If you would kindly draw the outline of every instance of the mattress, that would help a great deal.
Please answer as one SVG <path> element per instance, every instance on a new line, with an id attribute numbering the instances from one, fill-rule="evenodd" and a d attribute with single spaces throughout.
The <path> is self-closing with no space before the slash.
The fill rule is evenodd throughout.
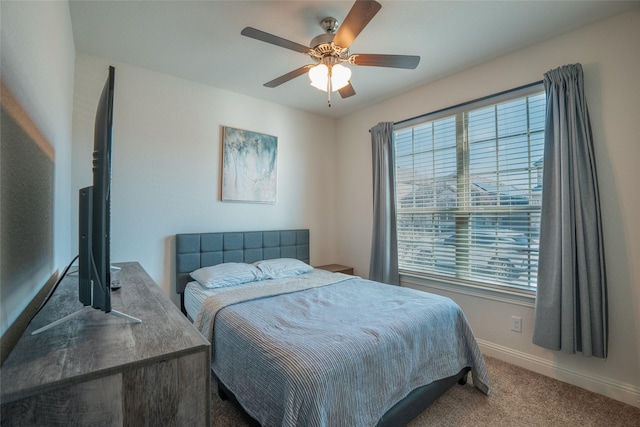
<path id="1" fill-rule="evenodd" d="M 229 288 L 205 288 L 195 281 L 191 281 L 185 286 L 184 297 L 184 304 L 188 317 L 193 321 L 202 308 L 207 298 L 226 293 L 228 292 Z M 341 274 L 332 274 L 334 278 L 325 280 L 326 283 L 344 280 L 353 277 Z M 239 285 L 233 288 L 240 289 L 249 289 L 255 287 L 255 283 L 246 283 L 248 284 Z M 321 274 L 327 277 L 324 270 L 315 269 L 316 273 Z"/>
<path id="2" fill-rule="evenodd" d="M 300 425 L 319 426 L 337 425 L 370 426 L 375 424 L 386 411 L 416 388 L 455 374 L 465 367 L 471 367 L 475 386 L 488 394 L 488 378 L 483 359 L 471 330 L 460 308 L 451 299 L 407 288 L 394 287 L 350 276 L 322 283 L 331 273 L 314 270 L 313 274 L 301 275 L 300 280 L 310 284 L 306 290 L 294 279 L 239 286 L 235 289 L 203 290 L 191 285 L 190 305 L 200 304 L 202 309 L 195 317 L 195 324 L 212 343 L 212 367 L 216 375 L 236 397 L 247 412 L 265 426 L 275 425 L 294 426 Z M 312 280 L 316 275 L 323 280 Z M 213 298 L 202 298 L 213 293 Z"/>
<path id="3" fill-rule="evenodd" d="M 184 305 L 188 316 L 191 320 L 195 319 L 205 300 L 210 296 L 215 295 L 215 290 L 202 287 L 199 283 L 194 281 L 188 283 L 185 288 L 184 295 Z"/>

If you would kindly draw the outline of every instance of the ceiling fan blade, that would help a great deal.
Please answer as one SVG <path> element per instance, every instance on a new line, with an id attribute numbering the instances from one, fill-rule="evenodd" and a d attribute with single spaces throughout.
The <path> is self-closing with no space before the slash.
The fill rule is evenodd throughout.
<path id="1" fill-rule="evenodd" d="M 354 54 L 350 57 L 349 62 L 360 66 L 368 66 L 389 67 L 396 68 L 415 69 L 418 65 L 420 61 L 420 56 L 404 55 L 369 54 Z"/>
<path id="2" fill-rule="evenodd" d="M 338 91 L 342 98 L 347 98 L 356 94 L 356 93 L 350 81 L 349 81 L 348 85 L 347 85 L 340 89 Z"/>
<path id="3" fill-rule="evenodd" d="M 266 87 L 274 88 L 306 73 L 308 69 L 315 65 L 306 65 L 281 76 L 275 79 L 264 84 L 265 88 Z"/>
<path id="4" fill-rule="evenodd" d="M 348 48 L 354 40 L 381 8 L 381 4 L 373 0 L 357 0 L 338 29 L 333 40 L 334 44 L 343 48 Z"/>
<path id="5" fill-rule="evenodd" d="M 309 54 L 310 48 L 301 44 L 294 42 L 288 40 L 265 32 L 251 27 L 245 27 L 241 32 L 242 35 L 258 40 L 278 46 L 305 54 Z"/>

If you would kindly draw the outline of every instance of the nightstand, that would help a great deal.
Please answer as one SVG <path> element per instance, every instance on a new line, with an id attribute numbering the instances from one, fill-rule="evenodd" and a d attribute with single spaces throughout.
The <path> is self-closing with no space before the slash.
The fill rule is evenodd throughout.
<path id="1" fill-rule="evenodd" d="M 345 265 L 333 264 L 327 264 L 329 265 L 316 266 L 315 268 L 326 270 L 332 272 L 337 272 L 352 275 L 354 274 L 354 270 L 353 267 L 343 266 Z"/>

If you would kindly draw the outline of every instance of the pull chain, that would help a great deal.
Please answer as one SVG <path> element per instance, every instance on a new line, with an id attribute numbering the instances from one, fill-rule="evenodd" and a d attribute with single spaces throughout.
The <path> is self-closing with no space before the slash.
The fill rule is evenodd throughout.
<path id="1" fill-rule="evenodd" d="M 332 81 L 332 67 L 329 67 L 328 70 L 327 92 L 328 94 L 328 106 L 330 109 L 331 105 L 331 101 Z"/>

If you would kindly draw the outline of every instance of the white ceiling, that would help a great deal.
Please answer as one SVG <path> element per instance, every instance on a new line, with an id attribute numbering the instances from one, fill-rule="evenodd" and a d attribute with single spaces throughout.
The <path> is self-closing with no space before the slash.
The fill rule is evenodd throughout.
<path id="1" fill-rule="evenodd" d="M 383 7 L 351 45 L 351 53 L 408 54 L 421 56 L 421 62 L 415 70 L 352 66 L 352 82 L 357 94 L 344 100 L 335 92 L 332 96 L 332 106 L 328 109 L 326 93 L 311 87 L 304 75 L 275 88 L 262 87 L 264 83 L 311 62 L 309 56 L 242 36 L 240 32 L 247 25 L 304 45 L 321 32 L 320 19 L 330 16 L 341 22 L 352 6 L 353 1 L 102 1 L 70 0 L 70 9 L 76 50 L 215 87 L 324 115 L 337 117 L 493 58 L 639 6 L 640 2 L 594 1 L 567 0 L 559 1 L 413 1 L 379 0 Z"/>

